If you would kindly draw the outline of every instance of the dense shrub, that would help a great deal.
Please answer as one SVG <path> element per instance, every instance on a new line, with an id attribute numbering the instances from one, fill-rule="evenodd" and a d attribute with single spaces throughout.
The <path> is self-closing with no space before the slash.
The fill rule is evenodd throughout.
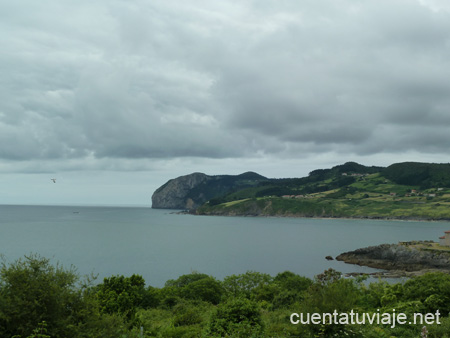
<path id="1" fill-rule="evenodd" d="M 116 337 L 122 331 L 123 321 L 121 317 L 101 316 L 98 310 L 98 305 L 92 295 L 88 290 L 86 284 L 82 285 L 74 269 L 66 269 L 59 265 L 53 266 L 48 259 L 35 255 L 29 255 L 10 264 L 2 262 L 0 272 L 0 337 L 27 337 L 37 333 L 36 329 L 51 337 Z"/>
<path id="2" fill-rule="evenodd" d="M 391 312 L 404 313 L 409 317 L 418 312 L 434 314 L 439 309 L 441 324 L 427 325 L 430 338 L 449 337 L 450 317 L 450 275 L 442 273 L 431 273 L 399 283 L 390 284 L 385 282 L 363 283 L 363 278 L 345 278 L 338 272 L 331 269 L 316 276 L 314 280 L 286 271 L 273 277 L 267 274 L 250 271 L 243 274 L 227 276 L 222 283 L 207 274 L 194 273 L 181 276 L 175 280 L 169 280 L 163 288 L 146 287 L 144 279 L 140 275 L 106 277 L 101 284 L 92 287 L 88 280 L 80 281 L 74 269 L 65 269 L 58 265 L 52 266 L 47 259 L 36 256 L 29 256 L 10 264 L 2 263 L 0 271 L 0 337 L 29 338 L 133 338 L 141 336 L 141 331 L 144 337 L 270 337 L 351 337 L 356 338 L 397 337 L 419 337 L 423 325 L 417 324 L 399 325 L 395 327 L 388 325 L 310 324 L 294 325 L 289 322 L 290 313 L 348 313 L 352 310 L 361 313 Z"/>
<path id="3" fill-rule="evenodd" d="M 261 315 L 260 309 L 256 302 L 250 300 L 245 298 L 233 298 L 219 305 L 216 310 L 212 313 L 206 332 L 208 337 L 223 337 L 227 336 L 232 337 L 263 337 L 264 330 Z"/>
<path id="4" fill-rule="evenodd" d="M 267 285 L 272 281 L 272 277 L 270 275 L 253 271 L 249 271 L 243 274 L 228 276 L 224 278 L 223 285 L 228 296 L 236 297 L 240 297 L 251 298 L 255 291 L 262 288 Z"/>
<path id="5" fill-rule="evenodd" d="M 98 285 L 97 298 L 102 311 L 109 314 L 118 313 L 126 316 L 129 318 L 133 317 L 136 308 L 141 305 L 144 299 L 145 289 L 145 282 L 142 276 L 133 274 L 131 277 L 117 276 L 113 276 L 108 278 L 104 278 L 103 284 Z"/>

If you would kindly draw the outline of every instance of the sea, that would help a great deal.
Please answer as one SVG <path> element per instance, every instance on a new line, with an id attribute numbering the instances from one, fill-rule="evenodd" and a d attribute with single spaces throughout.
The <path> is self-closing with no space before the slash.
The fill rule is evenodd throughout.
<path id="1" fill-rule="evenodd" d="M 50 259 L 52 263 L 68 268 L 75 268 L 80 276 L 97 275 L 96 282 L 102 282 L 103 278 L 118 275 L 130 276 L 135 273 L 143 276 L 147 285 L 162 287 L 168 279 L 177 279 L 181 275 L 196 272 L 208 274 L 220 280 L 229 275 L 255 271 L 272 275 L 288 270 L 311 278 L 327 269 L 332 268 L 343 273 L 356 272 L 373 272 L 378 270 L 325 259 L 326 255 L 334 257 L 344 252 L 367 246 L 413 240 L 437 240 L 450 226 L 449 222 L 394 221 L 384 220 L 328 219 L 273 217 L 244 217 L 200 216 L 180 214 L 173 210 L 159 210 L 148 207 L 92 206 L 38 206 L 0 205 L 0 258 L 7 264 L 28 255 L 37 255 Z"/>

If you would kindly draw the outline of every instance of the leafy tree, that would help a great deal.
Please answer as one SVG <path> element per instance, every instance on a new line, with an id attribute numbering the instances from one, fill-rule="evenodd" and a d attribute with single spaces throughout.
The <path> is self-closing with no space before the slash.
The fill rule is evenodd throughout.
<path id="1" fill-rule="evenodd" d="M 261 288 L 267 285 L 272 281 L 272 277 L 267 274 L 251 271 L 247 271 L 246 273 L 238 275 L 234 275 L 228 276 L 224 278 L 223 285 L 227 293 L 235 297 L 242 297 L 251 298 L 254 294 L 256 290 Z"/>
<path id="2" fill-rule="evenodd" d="M 194 300 L 202 300 L 213 304 L 217 304 L 221 301 L 224 291 L 222 284 L 214 278 L 205 274 L 194 272 L 193 273 L 180 276 L 177 280 L 168 280 L 165 284 L 165 286 L 162 291 L 164 298 L 163 302 L 165 303 L 170 302 L 169 307 L 170 307 L 176 304 L 178 298 L 182 298 Z"/>
<path id="3" fill-rule="evenodd" d="M 305 304 L 313 312 L 323 313 L 327 312 L 331 313 L 335 310 L 342 312 L 349 311 L 355 307 L 361 297 L 361 293 L 359 288 L 353 279 L 345 279 L 341 277 L 341 273 L 332 269 L 327 269 L 324 273 L 317 275 L 315 281 L 308 290 L 305 300 Z"/>
<path id="4" fill-rule="evenodd" d="M 273 300 L 273 304 L 276 308 L 289 306 L 303 299 L 305 291 L 312 285 L 313 281 L 306 277 L 300 276 L 294 273 L 289 271 L 284 272 L 280 273 L 274 278 L 274 284 L 279 287 L 279 291 L 275 296 Z"/>
<path id="5" fill-rule="evenodd" d="M 86 285 L 80 285 L 79 278 L 74 269 L 66 269 L 59 265 L 51 266 L 49 259 L 34 255 L 29 255 L 10 264 L 2 261 L 0 271 L 0 337 L 11 337 L 15 335 L 21 337 L 36 336 L 67 337 L 79 337 L 86 333 L 92 323 L 101 320 L 96 307 L 86 290 Z"/>
<path id="6" fill-rule="evenodd" d="M 363 295 L 361 300 L 363 304 L 366 309 L 376 309 L 382 307 L 382 298 L 386 293 L 385 289 L 389 288 L 389 284 L 385 281 L 379 280 L 380 281 L 370 283 L 368 286 L 363 287 Z"/>
<path id="7" fill-rule="evenodd" d="M 213 278 L 208 276 L 208 277 L 201 279 L 195 281 L 183 287 L 181 291 L 181 294 L 184 298 L 209 302 L 213 304 L 218 304 L 221 300 L 224 290 L 220 282 Z"/>
<path id="8" fill-rule="evenodd" d="M 194 272 L 180 276 L 178 279 L 174 280 L 167 280 L 165 284 L 166 287 L 174 287 L 181 288 L 193 282 L 197 281 L 201 279 L 207 278 L 210 277 L 206 274 L 204 274 L 194 271 Z"/>
<path id="9" fill-rule="evenodd" d="M 354 280 L 341 278 L 341 273 L 333 269 L 328 269 L 321 274 L 317 275 L 313 284 L 309 287 L 304 300 L 301 305 L 302 313 L 318 313 L 349 312 L 352 310 L 357 310 L 357 306 L 362 295 L 359 286 Z M 347 336 L 351 336 L 352 329 L 340 324 L 332 324 L 323 325 L 306 325 L 312 333 L 320 337 Z"/>
<path id="10" fill-rule="evenodd" d="M 161 294 L 160 289 L 150 286 L 148 286 L 144 293 L 142 298 L 141 305 L 144 308 L 153 308 L 159 306 L 161 302 Z"/>
<path id="11" fill-rule="evenodd" d="M 208 337 L 240 337 L 244 338 L 251 337 L 263 337 L 264 329 L 260 310 L 256 302 L 250 300 L 245 298 L 231 298 L 230 300 L 219 305 L 211 315 L 209 323 L 206 332 Z"/>
<path id="12" fill-rule="evenodd" d="M 308 287 L 312 285 L 313 281 L 311 279 L 299 275 L 289 271 L 285 271 L 276 275 L 274 279 L 274 282 L 280 285 L 283 289 L 290 290 L 305 291 Z"/>
<path id="13" fill-rule="evenodd" d="M 204 310 L 191 301 L 185 301 L 179 303 L 173 308 L 173 312 L 175 316 L 173 322 L 174 326 L 182 326 L 193 325 L 201 323 L 203 319 L 201 310 Z"/>
<path id="14" fill-rule="evenodd" d="M 399 301 L 399 297 L 400 297 L 403 291 L 403 287 L 402 284 L 396 284 L 392 285 L 387 285 L 384 289 L 383 295 L 381 296 L 380 301 L 381 305 L 385 307 L 388 306 L 393 306 Z"/>
<path id="15" fill-rule="evenodd" d="M 130 319 L 134 314 L 136 310 L 142 303 L 145 293 L 145 282 L 142 276 L 133 274 L 131 277 L 117 276 L 113 276 L 108 278 L 104 278 L 103 284 L 98 285 L 97 297 L 102 312 L 110 314 L 118 313 L 124 315 Z"/>
<path id="16" fill-rule="evenodd" d="M 26 338 L 49 338 L 51 337 L 46 334 L 47 332 L 47 328 L 46 330 L 47 325 L 45 321 L 41 322 L 43 323 L 39 323 L 38 327 L 32 331 L 34 332 L 29 336 Z"/>
<path id="17" fill-rule="evenodd" d="M 430 273 L 410 279 L 403 284 L 403 290 L 401 299 L 406 301 L 413 300 L 417 300 L 423 303 L 427 312 L 435 312 L 438 308 L 442 314 L 450 312 L 450 275 L 445 273 L 437 272 L 435 273 Z"/>

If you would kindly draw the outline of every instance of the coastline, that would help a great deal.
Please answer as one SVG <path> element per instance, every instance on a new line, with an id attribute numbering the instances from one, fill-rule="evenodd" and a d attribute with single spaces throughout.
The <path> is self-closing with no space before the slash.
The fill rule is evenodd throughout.
<path id="1" fill-rule="evenodd" d="M 408 278 L 420 276 L 428 273 L 441 272 L 450 274 L 450 250 L 436 250 L 426 249 L 418 250 L 410 245 L 423 244 L 429 245 L 430 241 L 414 241 L 412 242 L 401 242 L 398 244 L 382 244 L 371 247 L 358 249 L 353 251 L 340 254 L 334 259 L 350 264 L 374 268 L 383 270 L 369 273 L 357 272 L 344 273 L 346 277 L 364 276 L 365 275 L 374 278 Z M 175 212 L 178 214 L 201 216 L 247 217 L 278 218 L 326 219 L 327 220 L 364 220 L 385 221 L 408 222 L 449 222 L 449 219 L 432 219 L 412 217 L 348 217 L 313 216 L 295 215 L 291 214 L 287 215 L 272 215 L 260 214 L 256 215 L 244 214 L 218 214 L 198 213 L 194 210 L 186 210 Z M 399 248 L 407 248 L 411 255 L 403 255 L 399 254 L 389 255 L 391 251 L 397 252 Z M 439 254 L 445 255 L 446 263 L 439 267 L 435 267 L 439 264 Z M 368 249 L 372 251 L 367 258 L 362 255 L 358 258 L 358 253 Z M 410 258 L 417 254 L 420 260 L 426 259 L 419 264 L 415 259 Z M 381 253 L 373 255 L 374 251 L 381 248 Z"/>
<path id="2" fill-rule="evenodd" d="M 366 247 L 343 253 L 337 256 L 336 260 L 351 264 L 385 270 L 381 272 L 370 273 L 369 275 L 387 278 L 410 277 L 422 275 L 429 272 L 439 272 L 450 273 L 450 248 L 442 247 L 437 243 L 432 241 L 413 241 L 409 242 L 401 242 L 397 244 L 382 244 L 375 246 Z M 350 275 L 360 275 L 359 273 L 349 274 Z"/>
<path id="3" fill-rule="evenodd" d="M 313 216 L 290 214 L 278 214 L 274 215 L 268 214 L 255 214 L 241 213 L 243 214 L 235 213 L 199 213 L 195 210 L 188 211 L 190 210 L 174 211 L 178 209 L 174 209 L 173 213 L 185 215 L 204 216 L 211 216 L 234 217 L 252 217 L 275 218 L 294 218 L 317 219 L 325 219 L 358 220 L 393 221 L 418 222 L 450 222 L 450 218 L 438 218 L 440 219 L 432 218 L 408 217 L 401 216 L 403 217 L 375 216 L 356 216 L 352 217 L 348 216 Z"/>

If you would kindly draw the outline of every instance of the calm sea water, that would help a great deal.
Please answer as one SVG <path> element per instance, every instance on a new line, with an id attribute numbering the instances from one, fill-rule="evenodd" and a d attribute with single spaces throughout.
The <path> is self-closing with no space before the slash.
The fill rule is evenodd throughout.
<path id="1" fill-rule="evenodd" d="M 67 267 L 73 264 L 81 275 L 92 273 L 98 274 L 99 278 L 120 274 L 128 276 L 134 273 L 143 275 L 148 285 L 162 287 L 165 281 L 196 270 L 221 279 L 227 275 L 243 273 L 250 270 L 273 274 L 287 270 L 306 276 L 311 277 L 331 267 L 342 272 L 363 271 L 369 272 L 376 270 L 324 259 L 328 255 L 335 256 L 343 252 L 371 245 L 412 240 L 438 240 L 445 230 L 450 230 L 450 222 L 419 222 L 329 219 L 226 217 L 179 215 L 166 210 L 155 210 L 150 208 L 118 207 L 23 206 L 0 206 L 0 252 L 8 262 L 35 252 Z"/>

